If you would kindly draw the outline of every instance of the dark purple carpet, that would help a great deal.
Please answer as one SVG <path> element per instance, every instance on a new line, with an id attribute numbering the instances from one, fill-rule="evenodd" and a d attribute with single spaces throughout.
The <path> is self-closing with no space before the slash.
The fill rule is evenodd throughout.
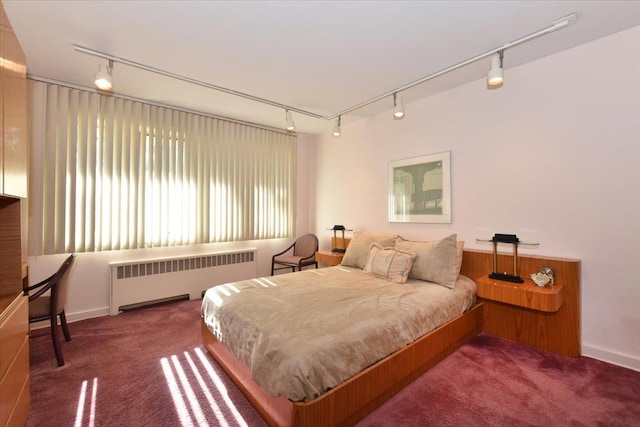
<path id="1" fill-rule="evenodd" d="M 104 317 L 70 324 L 73 341 L 62 343 L 66 366 L 57 368 L 48 330 L 35 331 L 31 343 L 31 410 L 27 426 L 233 426 L 265 426 L 263 420 L 202 347 L 200 335 L 199 301 L 188 301 L 149 308 L 112 317 Z M 576 359 L 554 355 L 482 333 L 421 377 L 360 422 L 360 426 L 459 426 L 463 425 L 510 426 L 516 425 L 565 426 L 640 426 L 640 373 L 584 357 Z"/>

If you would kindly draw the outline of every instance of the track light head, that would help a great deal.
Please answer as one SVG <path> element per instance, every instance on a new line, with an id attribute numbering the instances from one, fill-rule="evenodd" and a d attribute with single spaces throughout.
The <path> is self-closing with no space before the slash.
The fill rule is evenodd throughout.
<path id="1" fill-rule="evenodd" d="M 335 137 L 339 137 L 341 134 L 341 116 L 338 116 L 338 118 L 337 125 L 334 127 L 332 135 Z"/>
<path id="2" fill-rule="evenodd" d="M 289 131 L 294 131 L 295 129 L 295 123 L 292 118 L 292 115 L 290 111 L 286 110 L 286 129 Z"/>
<path id="3" fill-rule="evenodd" d="M 111 75 L 113 63 L 110 59 L 108 66 L 100 63 L 99 68 L 94 77 L 94 84 L 98 89 L 107 91 L 112 89 L 112 77 Z"/>
<path id="4" fill-rule="evenodd" d="M 490 69 L 488 73 L 487 80 L 487 84 L 492 87 L 498 86 L 503 84 L 504 80 L 503 59 L 504 52 L 502 49 L 491 57 L 491 64 Z"/>
<path id="5" fill-rule="evenodd" d="M 396 95 L 398 94 L 396 93 L 393 94 L 394 102 L 394 119 L 403 119 L 405 115 L 401 97 Z"/>

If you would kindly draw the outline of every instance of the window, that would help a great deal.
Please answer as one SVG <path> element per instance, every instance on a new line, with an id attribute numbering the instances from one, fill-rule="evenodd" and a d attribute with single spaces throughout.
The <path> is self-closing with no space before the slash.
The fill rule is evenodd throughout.
<path id="1" fill-rule="evenodd" d="M 30 245 L 35 255 L 44 254 L 140 248 L 285 237 L 293 236 L 295 198 L 295 137 L 278 132 L 171 109 L 32 80 L 33 105 L 31 205 L 35 220 L 30 223 Z"/>

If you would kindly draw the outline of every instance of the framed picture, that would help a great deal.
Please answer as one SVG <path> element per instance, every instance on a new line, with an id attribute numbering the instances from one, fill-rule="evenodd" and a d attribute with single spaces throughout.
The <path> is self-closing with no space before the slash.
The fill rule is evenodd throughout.
<path id="1" fill-rule="evenodd" d="M 388 163 L 388 172 L 389 222 L 436 223 L 451 223 L 451 187 L 450 164 L 450 151 L 411 158 L 392 161 Z"/>

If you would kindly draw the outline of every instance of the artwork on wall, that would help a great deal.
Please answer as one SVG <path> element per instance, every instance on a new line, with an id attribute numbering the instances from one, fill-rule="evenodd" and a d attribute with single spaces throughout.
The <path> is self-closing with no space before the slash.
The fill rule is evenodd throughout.
<path id="1" fill-rule="evenodd" d="M 451 186 L 450 163 L 450 151 L 422 156 L 392 161 L 388 165 L 388 172 L 389 222 L 436 223 L 451 223 Z"/>

